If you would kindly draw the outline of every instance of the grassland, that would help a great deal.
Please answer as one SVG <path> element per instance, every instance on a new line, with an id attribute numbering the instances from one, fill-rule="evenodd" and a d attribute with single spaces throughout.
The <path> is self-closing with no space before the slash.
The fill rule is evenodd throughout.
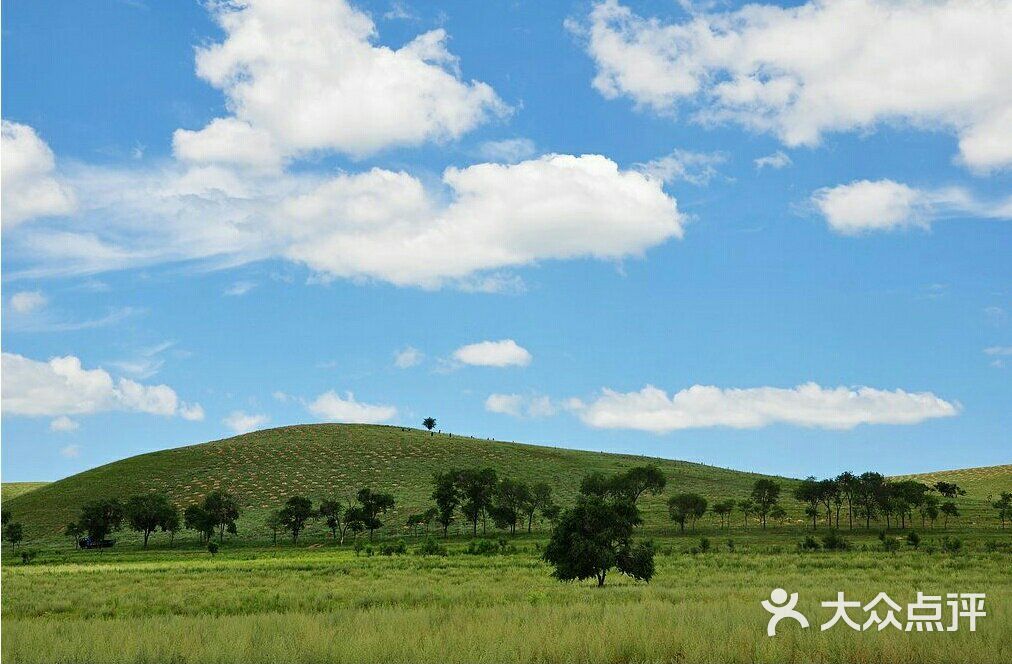
<path id="1" fill-rule="evenodd" d="M 461 543 L 451 543 L 449 557 L 359 556 L 341 547 L 226 548 L 214 558 L 194 547 L 172 551 L 62 552 L 31 566 L 7 565 L 3 568 L 3 662 L 620 662 L 1007 662 L 1012 660 L 1012 587 L 1008 550 L 989 551 L 981 539 L 968 538 L 966 551 L 956 555 L 939 553 L 928 540 L 926 549 L 884 553 L 873 536 L 851 535 L 854 552 L 799 553 L 792 547 L 798 533 L 732 533 L 737 542 L 733 553 L 712 532 L 713 552 L 690 554 L 699 537 L 670 537 L 658 541 L 657 574 L 649 585 L 611 576 L 606 588 L 555 582 L 538 556 L 539 540 L 520 539 L 515 553 L 490 557 L 464 555 Z M 933 593 L 985 591 L 989 616 L 980 620 L 976 632 L 935 633 L 855 632 L 840 626 L 823 633 L 818 628 L 832 613 L 818 604 L 840 591 L 866 602 L 882 590 L 904 605 L 920 590 Z M 777 586 L 801 593 L 800 608 L 814 624 L 808 631 L 787 624 L 775 639 L 764 635 L 768 615 L 758 604 Z"/>
<path id="2" fill-rule="evenodd" d="M 922 546 L 885 552 L 874 528 L 845 530 L 849 551 L 802 553 L 797 544 L 809 533 L 799 505 L 786 495 L 795 480 L 784 478 L 788 525 L 761 530 L 736 514 L 733 527 L 721 529 L 707 516 L 691 534 L 679 535 L 665 513 L 664 497 L 678 491 L 695 491 L 711 499 L 745 497 L 757 475 L 683 462 L 506 443 L 394 427 L 320 425 L 283 428 L 125 459 L 3 500 L 3 509 L 28 527 L 27 547 L 39 550 L 33 564 L 21 565 L 6 544 L 2 562 L 2 661 L 6 663 L 450 662 L 528 663 L 583 662 L 970 662 L 982 664 L 1012 662 L 1012 529 L 1000 530 L 987 500 L 1012 485 L 1012 465 L 913 476 L 924 481 L 955 480 L 969 492 L 958 500 L 964 516 L 949 527 L 921 528 Z M 593 470 L 610 473 L 647 462 L 657 463 L 669 480 L 665 495 L 641 499 L 646 521 L 641 534 L 655 539 L 657 572 L 649 585 L 611 574 L 606 587 L 554 581 L 540 555 L 547 533 L 542 529 L 511 541 L 512 552 L 491 557 L 466 555 L 464 536 L 450 537 L 447 556 L 419 556 L 403 526 L 407 514 L 428 507 L 431 473 L 452 466 L 491 466 L 504 476 L 551 483 L 561 504 L 572 502 L 581 478 Z M 212 488 L 226 488 L 238 497 L 244 509 L 237 538 L 227 538 L 215 557 L 184 533 L 171 548 L 161 532 L 144 551 L 132 534 L 120 533 L 114 550 L 78 551 L 59 533 L 85 499 L 165 490 L 180 506 L 195 502 Z M 268 545 L 263 516 L 290 495 L 341 496 L 364 485 L 394 493 L 399 504 L 374 544 L 405 536 L 410 550 L 406 556 L 357 555 L 351 546 L 336 546 L 317 521 L 296 544 Z M 975 632 L 914 633 L 817 629 L 832 613 L 818 604 L 841 592 L 866 602 L 882 591 L 903 605 L 920 592 L 986 592 L 988 613 Z M 788 624 L 775 639 L 764 635 L 768 615 L 759 603 L 777 586 L 801 594 L 800 608 L 814 623 L 807 631 Z M 958 553 L 942 552 L 942 539 L 957 536 L 964 545 Z M 699 552 L 702 535 L 710 541 L 710 551 Z"/>

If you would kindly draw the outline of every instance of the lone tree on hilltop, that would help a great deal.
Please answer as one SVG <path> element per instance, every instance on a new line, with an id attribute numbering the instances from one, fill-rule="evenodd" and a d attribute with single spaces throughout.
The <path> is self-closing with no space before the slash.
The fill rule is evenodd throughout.
<path id="1" fill-rule="evenodd" d="M 430 431 L 430 435 L 432 435 L 432 431 L 435 427 L 437 423 L 436 419 L 432 417 L 426 417 L 422 423 L 425 428 Z"/>
<path id="2" fill-rule="evenodd" d="M 310 499 L 302 496 L 293 496 L 288 499 L 279 514 L 283 527 L 291 533 L 293 542 L 297 542 L 299 534 L 304 528 L 306 523 L 313 515 L 312 503 Z"/>

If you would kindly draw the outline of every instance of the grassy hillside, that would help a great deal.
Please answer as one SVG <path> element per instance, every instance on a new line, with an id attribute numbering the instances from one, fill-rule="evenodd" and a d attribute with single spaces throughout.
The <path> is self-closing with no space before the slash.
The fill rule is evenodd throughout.
<path id="1" fill-rule="evenodd" d="M 397 508 L 387 516 L 388 531 L 398 532 L 409 514 L 429 506 L 432 473 L 452 467 L 492 466 L 501 474 L 529 482 L 546 481 L 552 485 L 560 502 L 573 501 L 581 478 L 592 471 L 611 473 L 648 462 L 658 463 L 669 479 L 668 492 L 696 491 L 710 498 L 745 497 L 757 475 L 685 462 L 508 443 L 387 426 L 318 424 L 270 429 L 203 444 L 140 455 L 102 466 L 46 485 L 4 503 L 4 509 L 25 523 L 30 539 L 57 539 L 64 525 L 74 519 L 81 503 L 103 496 L 120 497 L 151 490 L 166 491 L 181 507 L 198 501 L 213 488 L 222 488 L 236 495 L 245 509 L 240 531 L 267 533 L 262 524 L 266 513 L 294 494 L 306 495 L 316 500 L 331 496 L 342 497 L 366 485 L 395 494 Z M 648 526 L 667 523 L 663 497 L 647 497 L 643 503 Z"/>
<path id="2" fill-rule="evenodd" d="M 0 487 L 0 501 L 5 502 L 46 485 L 48 482 L 4 482 Z"/>
<path id="3" fill-rule="evenodd" d="M 992 523 L 995 517 L 991 504 L 1003 492 L 1012 491 L 1012 465 L 997 465 L 999 466 L 979 467 L 899 476 L 895 479 L 912 479 L 930 484 L 940 481 L 954 482 L 967 491 L 967 495 L 960 498 L 959 503 L 965 517 L 976 523 Z"/>

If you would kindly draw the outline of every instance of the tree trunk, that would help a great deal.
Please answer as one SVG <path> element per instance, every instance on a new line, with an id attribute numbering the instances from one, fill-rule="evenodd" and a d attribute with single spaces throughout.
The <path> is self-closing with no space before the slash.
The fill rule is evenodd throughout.
<path id="1" fill-rule="evenodd" d="M 598 583 L 598 587 L 603 587 L 605 583 L 606 571 L 600 571 L 602 572 L 598 572 L 597 577 Z"/>
<path id="2" fill-rule="evenodd" d="M 145 548 L 146 549 L 150 532 L 151 531 L 146 530 L 144 531 L 143 542 L 143 548 Z"/>

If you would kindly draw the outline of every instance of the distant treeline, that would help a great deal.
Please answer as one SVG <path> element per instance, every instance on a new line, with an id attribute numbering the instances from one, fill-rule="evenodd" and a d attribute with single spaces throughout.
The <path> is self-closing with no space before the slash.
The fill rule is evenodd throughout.
<path id="1" fill-rule="evenodd" d="M 556 502 L 549 483 L 530 484 L 500 475 L 492 468 L 448 469 L 433 476 L 430 508 L 408 515 L 405 525 L 414 535 L 437 527 L 445 538 L 454 523 L 466 524 L 474 537 L 489 524 L 510 534 L 547 525 L 553 532 L 579 508 L 587 509 L 587 497 L 607 498 L 613 505 L 635 505 L 643 493 L 661 494 L 667 481 L 657 466 L 639 466 L 617 475 L 590 474 L 583 479 L 576 505 L 564 511 Z M 918 517 L 922 528 L 942 518 L 945 525 L 961 516 L 956 500 L 967 493 L 955 483 L 941 481 L 930 485 L 913 480 L 890 480 L 875 471 L 856 475 L 847 471 L 834 478 L 818 479 L 810 476 L 793 487 L 790 497 L 802 504 L 814 530 L 821 522 L 832 528 L 880 525 L 905 528 Z M 199 503 L 180 509 L 163 493 L 146 493 L 121 499 L 105 498 L 82 504 L 77 521 L 67 524 L 63 532 L 82 548 L 98 548 L 112 545 L 109 535 L 126 527 L 142 534 L 144 547 L 156 530 L 168 534 L 170 547 L 181 528 L 196 531 L 202 543 L 238 534 L 237 523 L 242 512 L 235 496 L 224 490 L 213 490 Z M 294 495 L 269 513 L 265 523 L 276 544 L 279 533 L 286 533 L 295 543 L 310 521 L 321 519 L 336 542 L 368 532 L 370 538 L 386 525 L 381 518 L 396 505 L 394 495 L 366 487 L 343 496 L 324 499 L 315 505 L 309 497 Z M 789 517 L 782 503 L 783 483 L 767 478 L 759 478 L 746 499 L 723 499 L 711 503 L 698 493 L 676 493 L 666 500 L 670 517 L 682 532 L 708 513 L 719 519 L 720 527 L 729 527 L 738 514 L 747 528 L 750 518 L 764 529 L 770 521 L 784 526 Z M 24 524 L 12 520 L 8 511 L 3 512 L 3 538 L 16 548 L 24 538 Z M 1004 492 L 992 503 L 1002 528 L 1012 519 L 1012 492 Z"/>

